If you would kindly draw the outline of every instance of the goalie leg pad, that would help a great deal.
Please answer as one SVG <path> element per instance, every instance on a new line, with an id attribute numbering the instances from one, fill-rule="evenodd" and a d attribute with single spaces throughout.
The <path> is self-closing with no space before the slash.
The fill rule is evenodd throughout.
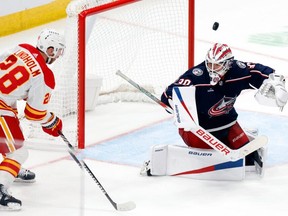
<path id="1" fill-rule="evenodd" d="M 229 161 L 219 153 L 212 149 L 198 149 L 184 146 L 170 145 L 165 146 L 161 145 L 151 147 L 151 159 L 150 163 L 151 175 L 156 176 L 166 175 L 183 177 L 195 179 L 212 180 L 243 180 L 245 177 L 245 170 L 244 166 L 245 162 L 245 159 L 241 159 L 237 161 Z"/>
<path id="2" fill-rule="evenodd" d="M 167 175 L 167 159 L 168 149 L 168 145 L 155 145 L 157 146 L 152 146 L 150 150 L 151 154 L 150 167 L 151 171 L 151 175 L 155 176 L 162 176 Z"/>

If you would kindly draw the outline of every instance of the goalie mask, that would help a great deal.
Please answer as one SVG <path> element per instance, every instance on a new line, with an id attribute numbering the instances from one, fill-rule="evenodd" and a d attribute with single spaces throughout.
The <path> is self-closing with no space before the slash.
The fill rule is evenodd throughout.
<path id="1" fill-rule="evenodd" d="M 38 37 L 37 44 L 36 48 L 37 47 L 40 50 L 45 53 L 48 58 L 47 62 L 48 61 L 49 62 L 52 60 L 50 59 L 55 59 L 63 55 L 65 47 L 64 41 L 64 37 L 59 33 L 53 29 L 44 29 L 44 31 L 43 29 Z M 53 51 L 53 55 L 47 53 L 47 49 L 52 47 L 54 49 Z"/>
<path id="2" fill-rule="evenodd" d="M 211 85 L 215 85 L 223 78 L 226 73 L 231 67 L 234 57 L 230 48 L 225 44 L 215 43 L 212 48 L 210 48 L 206 56 L 205 63 L 207 69 L 209 73 L 210 79 L 210 83 Z"/>

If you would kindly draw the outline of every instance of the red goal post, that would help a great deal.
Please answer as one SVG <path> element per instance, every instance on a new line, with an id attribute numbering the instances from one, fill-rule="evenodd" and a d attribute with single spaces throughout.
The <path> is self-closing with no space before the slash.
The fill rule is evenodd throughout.
<path id="1" fill-rule="evenodd" d="M 194 0 L 72 0 L 66 9 L 67 15 L 65 31 L 66 49 L 63 58 L 54 65 L 56 88 L 51 99 L 51 110 L 63 119 L 63 132 L 70 142 L 80 149 L 85 148 L 85 111 L 94 109 L 96 105 L 121 101 L 152 102 L 115 74 L 118 69 L 158 96 L 164 88 L 190 67 L 194 65 L 194 10 L 195 4 Z M 35 131 L 31 138 L 38 136 L 40 132 Z"/>
<path id="2" fill-rule="evenodd" d="M 78 15 L 78 42 L 79 46 L 78 51 L 79 58 L 78 65 L 78 71 L 79 77 L 78 84 L 80 88 L 79 89 L 78 116 L 78 126 L 85 125 L 85 66 L 85 49 L 86 45 L 85 43 L 86 33 L 85 28 L 86 30 L 86 17 L 98 13 L 100 13 L 106 10 L 111 10 L 116 7 L 122 6 L 139 1 L 140 0 L 121 0 L 117 1 L 113 1 L 109 3 L 84 10 Z M 194 65 L 194 33 L 194 14 L 195 0 L 189 0 L 188 8 L 189 26 L 188 25 L 189 30 L 188 51 L 190 51 L 189 55 L 193 55 L 188 59 L 189 65 L 190 66 Z M 85 148 L 85 127 L 78 127 L 78 148 Z"/>

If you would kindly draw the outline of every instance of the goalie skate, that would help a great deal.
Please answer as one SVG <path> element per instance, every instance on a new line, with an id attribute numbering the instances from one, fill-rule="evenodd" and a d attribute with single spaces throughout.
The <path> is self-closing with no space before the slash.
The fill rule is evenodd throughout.
<path id="1" fill-rule="evenodd" d="M 11 195 L 9 194 L 7 190 L 2 183 L 1 185 L 0 183 L 0 210 L 15 211 L 17 211 L 21 209 L 22 203 L 21 201 L 15 198 Z"/>
<path id="2" fill-rule="evenodd" d="M 145 176 L 152 176 L 151 173 L 151 171 L 150 160 L 144 162 L 142 167 L 140 171 L 140 175 Z"/>
<path id="3" fill-rule="evenodd" d="M 245 167 L 246 173 L 246 174 L 251 175 L 249 174 L 250 172 L 253 176 L 253 173 L 260 177 L 262 177 L 264 176 L 265 166 L 267 148 L 266 147 L 262 147 L 252 153 L 253 159 L 253 166 L 252 164 Z"/>
<path id="4" fill-rule="evenodd" d="M 36 181 L 35 177 L 35 173 L 27 169 L 23 168 L 21 168 L 15 180 L 15 182 L 17 182 L 32 183 Z"/>
<path id="5" fill-rule="evenodd" d="M 258 149 L 254 157 L 255 161 L 255 166 L 256 174 L 260 175 L 262 178 L 264 175 L 265 163 L 266 153 L 266 149 L 267 148 L 263 147 L 259 149 Z"/>

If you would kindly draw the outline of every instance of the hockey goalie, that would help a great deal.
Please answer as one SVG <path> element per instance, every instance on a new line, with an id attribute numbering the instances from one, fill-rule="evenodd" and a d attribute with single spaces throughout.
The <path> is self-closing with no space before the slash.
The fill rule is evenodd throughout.
<path id="1" fill-rule="evenodd" d="M 275 74 L 274 68 L 257 63 L 251 63 L 235 60 L 231 50 L 226 44 L 222 44 L 216 43 L 208 50 L 205 61 L 187 71 L 182 75 L 173 83 L 166 88 L 161 97 L 161 101 L 173 110 L 174 120 L 180 135 L 186 145 L 176 145 L 152 146 L 150 154 L 150 159 L 144 163 L 140 173 L 141 175 L 160 176 L 166 175 L 175 176 L 179 176 L 197 179 L 220 180 L 244 180 L 246 171 L 252 171 L 258 175 L 263 177 L 264 173 L 266 150 L 266 142 L 261 144 L 258 148 L 238 160 L 232 160 L 224 156 L 232 151 L 236 151 L 254 142 L 258 139 L 257 130 L 246 130 L 241 127 L 237 120 L 238 114 L 234 107 L 235 102 L 242 90 L 249 89 L 257 89 L 255 96 L 256 101 L 264 105 L 280 107 L 281 111 L 286 104 L 288 99 L 288 94 L 285 88 L 285 81 L 284 76 Z M 197 136 L 200 134 L 195 133 L 195 127 L 200 127 L 204 134 L 203 136 Z M 214 140 L 218 140 L 220 144 L 217 149 L 213 145 Z M 213 139 L 205 139 L 211 136 Z"/>

